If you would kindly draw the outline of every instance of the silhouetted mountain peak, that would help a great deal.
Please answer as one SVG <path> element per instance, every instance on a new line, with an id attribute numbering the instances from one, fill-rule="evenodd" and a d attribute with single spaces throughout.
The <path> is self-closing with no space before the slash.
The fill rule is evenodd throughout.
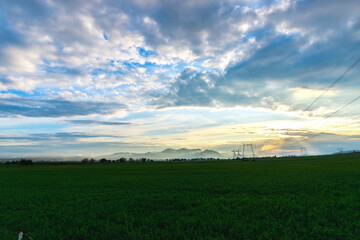
<path id="1" fill-rule="evenodd" d="M 168 148 L 160 152 L 163 153 L 172 153 L 176 151 L 177 150 L 170 148 Z"/>
<path id="2" fill-rule="evenodd" d="M 205 153 L 218 153 L 218 152 L 213 150 L 205 149 L 205 150 L 201 152 Z"/>

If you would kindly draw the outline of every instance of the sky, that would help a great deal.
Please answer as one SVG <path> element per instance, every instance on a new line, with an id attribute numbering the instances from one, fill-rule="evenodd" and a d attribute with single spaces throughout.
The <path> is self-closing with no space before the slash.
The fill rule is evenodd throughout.
<path id="1" fill-rule="evenodd" d="M 360 4 L 358 0 L 276 0 L 182 0 L 61 0 L 0 0 L 0 157 L 39 156 L 97 156 L 119 152 L 137 152 L 160 151 L 166 148 L 190 148 L 211 149 L 230 156 L 232 150 L 244 143 L 256 145 L 256 156 L 283 155 L 300 155 L 300 147 L 306 147 L 308 154 L 323 154 L 337 152 L 339 147 L 345 150 L 360 149 L 360 100 L 355 99 L 360 95 L 360 64 L 355 66 L 324 94 L 325 90 L 360 57 Z M 314 104 L 309 105 L 322 94 Z"/>

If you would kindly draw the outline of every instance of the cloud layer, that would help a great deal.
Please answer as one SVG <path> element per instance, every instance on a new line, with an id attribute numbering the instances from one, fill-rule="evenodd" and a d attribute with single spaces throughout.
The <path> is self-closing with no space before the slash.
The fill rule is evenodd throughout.
<path id="1" fill-rule="evenodd" d="M 71 101 L 60 99 L 43 99 L 41 100 L 25 98 L 2 98 L 0 104 L 0 117 L 12 117 L 16 116 L 33 117 L 59 117 L 80 116 L 84 116 L 94 114 L 102 114 L 104 115 L 114 113 L 114 112 L 125 108 L 125 105 L 117 103 L 112 102 L 108 103 L 103 102 L 81 101 Z M 78 123 L 91 124 L 91 122 L 87 122 L 84 120 L 78 120 Z M 101 122 L 104 124 L 105 122 Z"/>
<path id="2" fill-rule="evenodd" d="M 293 100 L 290 88 L 299 87 L 311 89 L 321 89 L 347 66 L 351 63 L 357 52 L 348 52 L 360 39 L 360 26 L 358 14 L 355 7 L 357 1 L 312 1 L 221 1 L 147 1 L 143 2 L 133 1 L 64 1 L 60 2 L 28 0 L 25 4 L 15 1 L 3 1 L 0 16 L 3 23 L 0 27 L 1 38 L 0 47 L 0 88 L 6 92 L 11 90 L 40 92 L 51 90 L 56 97 L 77 99 L 81 97 L 88 99 L 96 97 L 102 100 L 107 97 L 125 98 L 135 107 L 140 104 L 166 106 L 191 105 L 196 106 L 233 105 L 238 106 L 261 105 L 272 108 L 284 103 L 290 107 L 299 107 Z M 161 99 L 151 99 L 158 95 Z"/>
<path id="3" fill-rule="evenodd" d="M 342 106 L 358 95 L 360 69 L 358 65 L 311 108 L 304 111 L 308 105 L 360 56 L 360 19 L 357 8 L 359 0 L 316 0 L 312 1 L 292 0 L 267 1 L 227 0 L 222 1 L 208 0 L 165 1 L 161 0 L 100 0 L 43 1 L 39 0 L 15 1 L 0 0 L 0 119 L 30 119 L 47 118 L 54 130 L 73 132 L 94 131 L 98 134 L 111 128 L 121 129 L 128 135 L 154 137 L 153 141 L 146 139 L 146 146 L 154 145 L 155 139 L 169 134 L 166 140 L 183 138 L 171 134 L 193 126 L 201 128 L 196 119 L 185 115 L 187 111 L 183 108 L 199 108 L 206 109 L 199 118 L 213 117 L 212 125 L 225 126 L 229 120 L 211 113 L 217 109 L 237 109 L 262 112 L 259 121 L 271 118 L 280 112 L 282 116 L 318 120 Z M 357 116 L 357 102 L 335 115 L 341 122 Z M 176 108 L 177 119 L 170 118 L 166 113 Z M 29 128 L 27 121 L 23 120 L 23 125 Z M 58 129 L 59 121 L 65 129 Z M 219 147 L 224 143 L 217 139 Z M 163 119 L 171 119 L 171 124 Z M 143 143 L 136 141 L 134 145 Z"/>

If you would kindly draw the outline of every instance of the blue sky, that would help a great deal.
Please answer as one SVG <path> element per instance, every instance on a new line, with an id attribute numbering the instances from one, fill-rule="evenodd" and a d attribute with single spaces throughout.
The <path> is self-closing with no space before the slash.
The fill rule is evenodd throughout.
<path id="1" fill-rule="evenodd" d="M 258 156 L 300 154 L 300 147 L 306 147 L 309 154 L 333 153 L 339 148 L 347 150 L 360 148 L 359 108 L 360 99 L 330 117 L 326 117 L 359 95 L 360 66 L 356 66 L 318 101 L 310 109 L 306 108 L 360 56 L 360 25 L 359 2 L 355 0 L 338 1 L 334 0 L 282 0 L 274 1 L 226 0 L 222 1 L 202 0 L 166 1 L 154 0 L 108 1 L 0 0 L 0 157 L 60 155 L 101 155 L 116 152 L 138 152 L 157 151 L 168 147 L 213 149 L 231 155 L 231 150 L 243 143 L 255 143 Z"/>

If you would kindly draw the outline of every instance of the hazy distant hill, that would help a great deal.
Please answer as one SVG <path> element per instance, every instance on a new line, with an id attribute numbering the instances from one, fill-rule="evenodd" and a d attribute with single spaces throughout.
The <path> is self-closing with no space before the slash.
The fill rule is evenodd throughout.
<path id="1" fill-rule="evenodd" d="M 182 148 L 177 150 L 175 149 L 169 148 L 159 152 L 136 153 L 120 152 L 105 156 L 104 157 L 112 160 L 122 158 L 120 157 L 139 159 L 137 158 L 159 159 L 170 159 L 181 158 L 185 159 L 204 158 L 225 158 L 218 152 L 213 150 L 191 149 Z"/>
<path id="2" fill-rule="evenodd" d="M 179 158 L 183 159 L 206 158 L 226 158 L 218 152 L 213 150 L 191 149 L 182 148 L 180 149 L 175 149 L 169 148 L 159 152 L 136 153 L 124 152 L 120 152 L 109 155 L 103 156 L 91 156 L 93 157 L 87 156 L 60 156 L 38 157 L 28 156 L 24 157 L 0 158 L 0 162 L 3 161 L 17 161 L 23 158 L 28 159 L 35 161 L 79 161 L 84 158 L 93 158 L 97 159 L 104 158 L 111 160 L 115 160 L 121 158 L 121 157 L 137 159 L 144 158 L 157 160 L 168 159 L 174 159 Z"/>
<path id="3" fill-rule="evenodd" d="M 332 153 L 332 155 L 341 154 L 355 153 L 359 153 L 360 151 L 358 150 L 347 150 L 345 151 Z"/>

